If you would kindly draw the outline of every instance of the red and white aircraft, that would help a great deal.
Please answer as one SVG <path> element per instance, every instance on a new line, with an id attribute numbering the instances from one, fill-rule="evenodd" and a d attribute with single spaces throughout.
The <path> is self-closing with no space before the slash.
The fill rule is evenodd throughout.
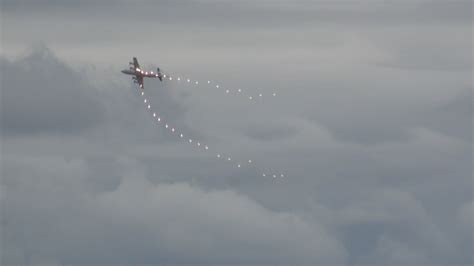
<path id="1" fill-rule="evenodd" d="M 130 68 L 128 69 L 122 70 L 121 72 L 128 75 L 132 75 L 135 77 L 132 77 L 133 82 L 138 84 L 141 89 L 144 89 L 143 80 L 144 77 L 151 78 L 159 78 L 161 82 L 163 78 L 163 75 L 158 67 L 156 72 L 150 71 L 145 71 L 140 68 L 138 61 L 136 57 L 133 57 L 133 62 L 129 62 Z"/>

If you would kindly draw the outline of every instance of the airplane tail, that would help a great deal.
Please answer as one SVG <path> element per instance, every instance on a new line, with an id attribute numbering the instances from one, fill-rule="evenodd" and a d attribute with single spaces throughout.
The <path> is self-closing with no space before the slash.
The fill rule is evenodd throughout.
<path id="1" fill-rule="evenodd" d="M 162 73 L 161 72 L 159 67 L 158 66 L 157 71 L 159 80 L 162 81 L 163 77 Z"/>

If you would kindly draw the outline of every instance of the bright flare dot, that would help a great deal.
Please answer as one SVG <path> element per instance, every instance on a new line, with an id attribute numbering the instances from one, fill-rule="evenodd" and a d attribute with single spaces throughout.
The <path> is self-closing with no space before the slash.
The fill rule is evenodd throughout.
<path id="1" fill-rule="evenodd" d="M 147 99 L 144 99 L 144 103 L 147 103 Z"/>
<path id="2" fill-rule="evenodd" d="M 231 158 L 229 156 L 227 160 L 230 161 L 231 161 Z"/>
<path id="3" fill-rule="evenodd" d="M 264 173 L 261 175 L 264 177 L 266 177 L 266 174 Z"/>
<path id="4" fill-rule="evenodd" d="M 200 142 L 197 142 L 197 146 L 200 146 L 201 145 Z"/>
<path id="5" fill-rule="evenodd" d="M 189 143 L 192 143 L 192 139 L 189 139 Z"/>
<path id="6" fill-rule="evenodd" d="M 165 126 L 165 128 L 168 128 L 169 127 L 167 123 Z"/>
<path id="7" fill-rule="evenodd" d="M 169 77 L 169 80 L 172 80 L 172 77 Z"/>
<path id="8" fill-rule="evenodd" d="M 150 105 L 147 106 L 149 110 L 151 107 Z"/>
<path id="9" fill-rule="evenodd" d="M 195 84 L 198 84 L 198 81 L 196 81 Z"/>
<path id="10" fill-rule="evenodd" d="M 210 84 L 210 81 L 206 82 L 209 84 Z"/>
<path id="11" fill-rule="evenodd" d="M 142 97 L 144 94 L 144 92 L 141 92 Z"/>
<path id="12" fill-rule="evenodd" d="M 276 175 L 274 173 L 273 178 L 276 178 Z"/>
<path id="13" fill-rule="evenodd" d="M 262 97 L 264 95 L 260 94 L 259 93 L 259 97 Z"/>
<path id="14" fill-rule="evenodd" d="M 148 75 L 148 72 L 145 72 L 146 75 Z"/>
<path id="15" fill-rule="evenodd" d="M 237 167 L 240 168 L 241 166 L 242 165 L 238 164 Z"/>
<path id="16" fill-rule="evenodd" d="M 157 120 L 159 123 L 161 120 L 161 118 L 159 116 Z"/>
<path id="17" fill-rule="evenodd" d="M 190 82 L 190 79 L 187 79 L 187 82 Z"/>
<path id="18" fill-rule="evenodd" d="M 219 154 L 217 154 L 217 158 L 220 158 L 222 156 Z"/>
<path id="19" fill-rule="evenodd" d="M 252 163 L 252 160 L 248 160 L 248 163 Z"/>
<path id="20" fill-rule="evenodd" d="M 273 93 L 273 96 L 276 96 L 276 93 Z"/>
<path id="21" fill-rule="evenodd" d="M 242 90 L 240 89 L 238 89 L 239 94 Z"/>
<path id="22" fill-rule="evenodd" d="M 283 174 L 279 175 L 283 178 L 285 176 Z"/>
<path id="23" fill-rule="evenodd" d="M 208 146 L 205 146 L 205 149 L 208 150 L 209 149 Z"/>
<path id="24" fill-rule="evenodd" d="M 219 88 L 219 85 L 216 85 L 216 88 Z"/>
<path id="25" fill-rule="evenodd" d="M 227 89 L 226 92 L 227 93 L 229 93 L 231 91 Z"/>
<path id="26" fill-rule="evenodd" d="M 175 129 L 173 128 L 170 130 L 173 132 L 175 132 Z"/>
<path id="27" fill-rule="evenodd" d="M 180 77 L 178 77 L 177 80 L 180 81 Z"/>
<path id="28" fill-rule="evenodd" d="M 153 113 L 153 117 L 156 117 L 156 113 Z"/>
<path id="29" fill-rule="evenodd" d="M 153 71 L 149 72 L 152 74 L 153 74 Z"/>
<path id="30" fill-rule="evenodd" d="M 166 74 L 163 74 L 163 77 L 166 78 Z"/>
<path id="31" fill-rule="evenodd" d="M 249 99 L 252 100 L 254 98 L 251 96 L 249 96 Z"/>

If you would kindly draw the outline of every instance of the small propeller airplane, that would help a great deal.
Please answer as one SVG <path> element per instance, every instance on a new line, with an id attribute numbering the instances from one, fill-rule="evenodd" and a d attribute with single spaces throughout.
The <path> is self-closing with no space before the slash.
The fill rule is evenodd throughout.
<path id="1" fill-rule="evenodd" d="M 151 78 L 159 78 L 161 82 L 164 76 L 161 72 L 159 67 L 156 72 L 150 71 L 145 71 L 140 68 L 138 61 L 136 57 L 133 57 L 133 62 L 129 62 L 129 69 L 122 70 L 121 72 L 128 75 L 133 75 L 132 79 L 134 83 L 138 84 L 141 89 L 144 89 L 144 83 L 143 85 L 144 77 Z"/>

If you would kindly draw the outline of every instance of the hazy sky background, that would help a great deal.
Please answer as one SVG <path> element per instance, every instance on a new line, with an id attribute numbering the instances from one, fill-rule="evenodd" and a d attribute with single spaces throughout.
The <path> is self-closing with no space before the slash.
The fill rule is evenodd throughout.
<path id="1" fill-rule="evenodd" d="M 117 1 L 3 0 L 1 6 L 1 199 L 1 264 L 119 264 L 151 263 L 156 264 L 200 263 L 205 264 L 391 264 L 472 264 L 474 205 L 472 167 L 472 1 L 416 0 L 389 1 L 371 0 L 304 1 L 276 0 L 221 1 L 213 0 L 151 1 Z M 218 80 L 223 88 L 181 85 L 169 81 L 145 80 L 146 91 L 157 111 L 187 135 L 205 141 L 212 152 L 202 152 L 168 133 L 153 121 L 129 76 L 119 73 L 135 55 L 144 68 L 161 67 L 165 72 L 203 81 Z M 239 169 L 214 157 L 216 150 L 240 159 L 252 158 L 254 165 Z M 252 102 L 242 96 L 224 94 L 225 88 L 241 89 L 254 95 L 276 91 L 278 96 Z M 287 177 L 275 179 L 260 176 L 267 168 L 282 171 Z"/>

